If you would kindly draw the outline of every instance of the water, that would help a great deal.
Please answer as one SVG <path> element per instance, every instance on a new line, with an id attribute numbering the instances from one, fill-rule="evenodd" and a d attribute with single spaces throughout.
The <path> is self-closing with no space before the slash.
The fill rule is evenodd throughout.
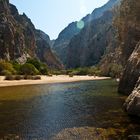
<path id="1" fill-rule="evenodd" d="M 100 81 L 89 81 L 69 83 L 54 84 L 40 85 L 20 86 L 12 87 L 6 87 L 0 88 L 0 139 L 10 134 L 14 134 L 23 138 L 27 140 L 36 138 L 40 140 L 45 139 L 51 139 L 55 137 L 59 133 L 63 132 L 63 130 L 65 134 L 65 129 L 75 130 L 75 128 L 84 128 L 89 127 L 90 129 L 95 128 L 99 128 L 110 129 L 117 132 L 116 134 L 119 139 L 125 139 L 128 135 L 132 134 L 136 134 L 140 132 L 140 124 L 139 120 L 134 118 L 130 118 L 122 109 L 122 105 L 126 97 L 118 94 L 117 91 L 117 83 L 112 80 L 102 80 Z"/>

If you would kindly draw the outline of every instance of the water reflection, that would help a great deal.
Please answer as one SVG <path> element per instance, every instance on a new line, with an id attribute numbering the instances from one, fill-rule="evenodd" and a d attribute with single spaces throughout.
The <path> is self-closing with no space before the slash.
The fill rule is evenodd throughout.
<path id="1" fill-rule="evenodd" d="M 24 86 L 0 88 L 0 136 L 11 134 L 15 134 L 20 136 L 26 139 L 39 138 L 51 139 L 55 135 L 66 128 L 81 127 L 86 127 L 84 126 L 92 127 L 111 128 L 123 130 L 125 135 L 129 130 L 133 131 L 140 124 L 134 124 L 129 118 L 126 113 L 125 114 L 121 108 L 124 99 L 122 96 L 118 95 L 116 91 L 117 85 L 114 81 L 108 80 L 101 81 L 94 81 L 59 84 L 41 85 L 28 86 Z M 136 130 L 140 130 L 139 127 Z"/>

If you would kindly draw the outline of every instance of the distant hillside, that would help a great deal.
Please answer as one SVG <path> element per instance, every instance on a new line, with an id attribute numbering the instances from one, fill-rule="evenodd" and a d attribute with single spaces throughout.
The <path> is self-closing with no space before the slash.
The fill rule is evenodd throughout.
<path id="1" fill-rule="evenodd" d="M 112 21 L 114 16 L 112 11 L 107 11 L 99 18 L 92 21 L 88 24 L 85 27 L 79 34 L 73 37 L 68 46 L 67 57 L 66 61 L 67 59 L 66 67 L 69 68 L 83 67 L 88 66 L 92 66 L 98 64 L 100 61 L 105 52 L 106 48 L 110 46 L 111 44 L 111 47 L 115 47 L 115 30 L 112 25 Z"/>
<path id="2" fill-rule="evenodd" d="M 61 69 L 63 68 L 63 66 L 60 62 L 58 58 L 56 56 L 52 51 L 50 47 L 51 43 L 49 36 L 44 33 L 43 31 L 37 30 L 35 31 L 36 41 L 36 46 L 37 44 L 36 53 L 37 56 L 41 61 L 42 62 L 48 63 L 46 64 L 51 68 L 56 69 L 54 68 Z"/>
<path id="3" fill-rule="evenodd" d="M 70 24 L 59 34 L 59 36 L 56 40 L 52 48 L 55 50 L 57 54 L 60 58 L 63 63 L 66 64 L 67 59 L 66 55 L 68 50 L 68 45 L 69 45 L 72 38 L 74 38 L 74 36 L 78 35 L 81 31 L 81 29 L 77 28 L 77 22 L 74 22 Z M 82 19 L 80 20 L 84 21 L 85 26 L 87 27 L 87 24 L 90 24 L 90 21 L 92 24 L 92 21 L 97 19 L 101 17 L 102 15 L 103 17 L 104 12 L 109 10 L 113 8 L 112 7 L 117 4 L 119 0 L 109 0 L 109 2 L 103 6 L 94 10 L 93 12 Z"/>

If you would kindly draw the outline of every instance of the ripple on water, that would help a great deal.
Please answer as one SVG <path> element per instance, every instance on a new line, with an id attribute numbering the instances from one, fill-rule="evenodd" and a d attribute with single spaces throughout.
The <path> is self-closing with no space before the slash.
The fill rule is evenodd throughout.
<path id="1" fill-rule="evenodd" d="M 86 139 L 94 138 L 96 133 L 99 133 L 99 137 L 102 136 L 107 137 L 111 135 L 118 138 L 118 137 L 123 138 L 130 134 L 136 133 L 136 130 L 140 132 L 140 122 L 130 119 L 127 115 L 122 109 L 122 105 L 124 101 L 125 97 L 117 94 L 117 82 L 110 80 L 103 80 L 99 81 L 89 81 L 69 83 L 44 85 L 24 86 L 0 88 L 0 137 L 9 136 L 8 134 L 16 134 L 9 137 L 14 137 L 18 136 L 26 139 L 26 140 L 35 138 L 40 140 L 43 139 L 57 139 L 63 137 L 64 140 L 67 136 L 69 139 L 80 138 L 85 138 L 84 135 L 87 136 Z M 109 134 L 105 133 L 109 131 Z"/>

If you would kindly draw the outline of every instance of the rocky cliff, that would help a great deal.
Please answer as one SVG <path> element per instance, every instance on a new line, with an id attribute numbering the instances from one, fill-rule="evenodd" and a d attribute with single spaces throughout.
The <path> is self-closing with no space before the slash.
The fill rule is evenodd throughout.
<path id="1" fill-rule="evenodd" d="M 121 55 L 122 63 L 125 68 L 124 72 L 119 85 L 119 92 L 129 95 L 132 91 L 133 90 L 138 79 L 140 75 L 140 14 L 139 16 L 140 8 L 139 10 L 140 5 L 140 1 L 134 0 L 123 0 L 120 9 L 120 14 L 118 18 L 118 22 L 117 24 L 119 36 L 120 43 Z"/>
<path id="2" fill-rule="evenodd" d="M 125 110 L 129 113 L 128 114 L 132 115 L 136 115 L 140 117 L 140 41 L 136 46 L 136 47 L 130 57 L 127 63 L 124 71 L 120 82 L 119 85 L 119 89 L 118 89 L 121 93 L 129 95 L 129 96 L 126 100 L 124 104 L 124 106 Z"/>
<path id="3" fill-rule="evenodd" d="M 125 65 L 125 69 L 123 75 L 119 84 L 119 92 L 129 95 L 133 90 L 140 76 L 140 41 L 136 46 L 135 50 L 134 50 L 129 59 L 126 66 Z"/>
<path id="4" fill-rule="evenodd" d="M 135 87 L 132 93 L 133 94 L 130 94 L 128 98 L 126 100 L 124 104 L 124 107 L 129 114 L 132 115 L 138 115 L 140 118 L 140 78 L 139 78 Z"/>
<path id="5" fill-rule="evenodd" d="M 113 45 L 110 47 L 115 47 L 115 30 L 113 26 L 112 25 L 113 18 L 114 16 L 112 11 L 106 11 L 101 17 L 96 19 L 92 21 L 84 27 L 79 34 L 73 37 L 68 46 L 67 58 L 67 62 L 66 64 L 67 68 L 74 68 L 79 67 L 90 66 L 95 65 L 99 63 L 106 50 L 107 47 L 111 45 Z"/>
<path id="6" fill-rule="evenodd" d="M 17 8 L 13 5 L 11 3 L 10 5 L 8 0 L 0 0 L 0 58 L 5 60 L 12 61 L 17 61 L 20 63 L 25 63 L 28 57 L 34 58 L 32 57 L 37 57 L 41 60 L 43 59 L 39 56 L 46 56 L 44 60 L 43 61 L 51 67 L 56 68 L 61 68 L 61 63 L 60 63 L 52 52 L 50 48 L 50 40 L 48 36 L 44 33 L 42 35 L 42 32 L 38 32 L 37 31 L 34 26 L 30 19 L 24 14 L 23 15 L 19 15 Z M 44 40 L 46 44 L 48 45 L 44 46 L 50 49 L 45 49 L 42 47 L 44 43 Z M 40 33 L 40 43 L 38 43 L 38 34 Z M 39 50 L 44 49 L 41 51 Z"/>
<path id="7" fill-rule="evenodd" d="M 60 62 L 59 60 L 53 52 L 51 51 L 50 44 L 49 45 L 50 41 L 49 36 L 44 33 L 43 31 L 37 30 L 35 31 L 36 41 L 36 46 L 37 44 L 36 53 L 37 57 L 41 60 L 41 62 L 47 63 L 48 67 L 55 69 L 55 68 L 60 69 L 64 68 L 63 67 L 63 66 Z"/>
<path id="8" fill-rule="evenodd" d="M 19 57 L 23 57 L 23 61 L 27 61 L 25 60 L 28 55 L 32 55 L 33 53 L 30 54 L 26 53 L 25 48 L 26 50 L 25 42 L 25 38 L 24 33 L 22 27 L 14 18 L 11 13 L 10 8 L 9 1 L 7 0 L 1 0 L 0 3 L 0 57 L 1 59 L 10 60 L 18 59 Z"/>
<path id="9" fill-rule="evenodd" d="M 119 84 L 119 88 L 118 90 L 119 92 L 124 94 L 129 95 L 124 105 L 124 106 L 126 110 L 129 114 L 136 115 L 140 116 L 140 70 L 140 13 L 139 15 L 140 9 L 140 1 L 134 0 L 123 0 L 120 7 L 120 11 L 119 15 L 117 19 L 117 23 L 119 39 L 120 46 L 119 46 L 121 54 L 120 55 L 122 63 L 122 64 L 124 67 L 124 71 Z"/>
<path id="10" fill-rule="evenodd" d="M 54 44 L 52 48 L 56 51 L 57 55 L 60 57 L 61 61 L 65 64 L 67 63 L 67 59 L 66 55 L 68 51 L 69 45 L 69 44 L 73 44 L 71 43 L 71 39 L 73 43 L 73 37 L 77 38 L 77 35 L 81 33 L 82 32 L 82 33 L 85 31 L 81 31 L 82 29 L 79 29 L 77 26 L 78 22 L 74 22 L 70 24 L 69 25 L 69 26 L 64 29 L 59 35 Z M 109 0 L 108 3 L 101 7 L 94 10 L 92 13 L 81 19 L 82 22 L 84 22 L 84 25 L 88 28 L 88 25 L 94 21 L 92 20 L 95 20 L 103 16 L 105 14 L 103 13 L 109 10 L 113 8 L 111 7 L 115 7 L 113 6 L 119 3 L 118 2 L 121 0 Z M 87 29 L 83 29 L 85 30 L 87 30 Z M 86 34 L 87 36 L 87 31 Z M 75 61 L 77 61 L 76 59 Z M 87 45 L 88 47 L 88 44 Z"/>

